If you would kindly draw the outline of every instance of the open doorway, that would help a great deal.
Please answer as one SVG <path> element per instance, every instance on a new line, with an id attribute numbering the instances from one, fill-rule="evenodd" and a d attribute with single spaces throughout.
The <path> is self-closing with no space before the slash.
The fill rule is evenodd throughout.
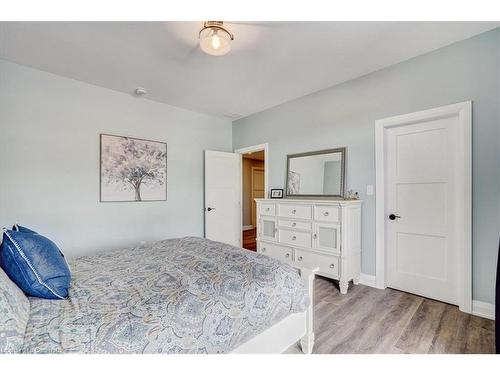
<path id="1" fill-rule="evenodd" d="M 252 251 L 256 251 L 257 225 L 257 216 L 255 199 L 262 198 L 267 198 L 267 159 L 266 150 L 267 152 L 267 145 L 259 145 L 238 150 L 235 152 L 242 154 L 242 247 Z"/>

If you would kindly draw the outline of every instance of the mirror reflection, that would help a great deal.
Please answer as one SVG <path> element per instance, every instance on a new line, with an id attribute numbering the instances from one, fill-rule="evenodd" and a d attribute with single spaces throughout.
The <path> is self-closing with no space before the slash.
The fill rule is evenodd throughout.
<path id="1" fill-rule="evenodd" d="M 345 148 L 340 148 L 331 150 L 319 151 L 308 153 L 288 155 L 287 160 L 287 196 L 331 196 L 342 197 L 344 194 L 344 178 Z"/>

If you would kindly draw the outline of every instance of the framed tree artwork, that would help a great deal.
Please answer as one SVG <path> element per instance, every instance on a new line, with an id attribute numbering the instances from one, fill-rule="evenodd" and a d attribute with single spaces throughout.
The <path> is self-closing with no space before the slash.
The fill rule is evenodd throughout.
<path id="1" fill-rule="evenodd" d="M 100 202 L 155 201 L 162 201 L 167 200 L 167 143 L 107 134 L 100 134 Z"/>

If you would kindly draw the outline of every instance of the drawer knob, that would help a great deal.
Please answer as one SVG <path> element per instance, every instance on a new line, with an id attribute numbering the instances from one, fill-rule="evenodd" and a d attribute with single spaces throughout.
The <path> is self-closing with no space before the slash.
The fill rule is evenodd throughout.
<path id="1" fill-rule="evenodd" d="M 330 264 L 330 268 L 333 269 L 335 267 L 334 264 Z"/>
<path id="2" fill-rule="evenodd" d="M 266 248 L 262 248 L 262 252 L 265 252 L 266 250 Z"/>
<path id="3" fill-rule="evenodd" d="M 325 211 L 323 215 L 325 216 L 329 216 L 329 212 L 327 211 Z"/>
<path id="4" fill-rule="evenodd" d="M 303 258 L 301 257 L 303 256 L 299 256 L 298 259 L 298 261 L 302 261 Z"/>
<path id="5" fill-rule="evenodd" d="M 296 227 L 297 223 L 293 222 L 292 225 L 292 227 Z"/>
<path id="6" fill-rule="evenodd" d="M 293 209 L 292 212 L 292 214 L 296 214 L 296 209 Z"/>
<path id="7" fill-rule="evenodd" d="M 313 237 L 315 239 L 317 239 L 317 234 L 314 234 Z"/>
<path id="8" fill-rule="evenodd" d="M 284 256 L 287 258 L 291 257 L 290 256 L 290 254 L 288 253 Z"/>
<path id="9" fill-rule="evenodd" d="M 270 211 L 270 208 L 268 207 L 267 206 L 266 211 Z"/>
<path id="10" fill-rule="evenodd" d="M 296 236 L 292 236 L 291 240 L 292 238 L 292 240 L 296 240 Z"/>

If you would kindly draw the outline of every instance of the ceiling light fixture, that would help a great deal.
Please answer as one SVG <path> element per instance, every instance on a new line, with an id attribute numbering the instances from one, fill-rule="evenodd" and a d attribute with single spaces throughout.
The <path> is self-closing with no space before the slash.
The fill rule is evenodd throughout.
<path id="1" fill-rule="evenodd" d="M 202 28 L 199 33 L 200 48 L 206 53 L 213 56 L 221 56 L 226 54 L 230 51 L 231 47 L 231 42 L 234 38 L 233 34 L 224 27 L 222 21 L 207 21 Z"/>

